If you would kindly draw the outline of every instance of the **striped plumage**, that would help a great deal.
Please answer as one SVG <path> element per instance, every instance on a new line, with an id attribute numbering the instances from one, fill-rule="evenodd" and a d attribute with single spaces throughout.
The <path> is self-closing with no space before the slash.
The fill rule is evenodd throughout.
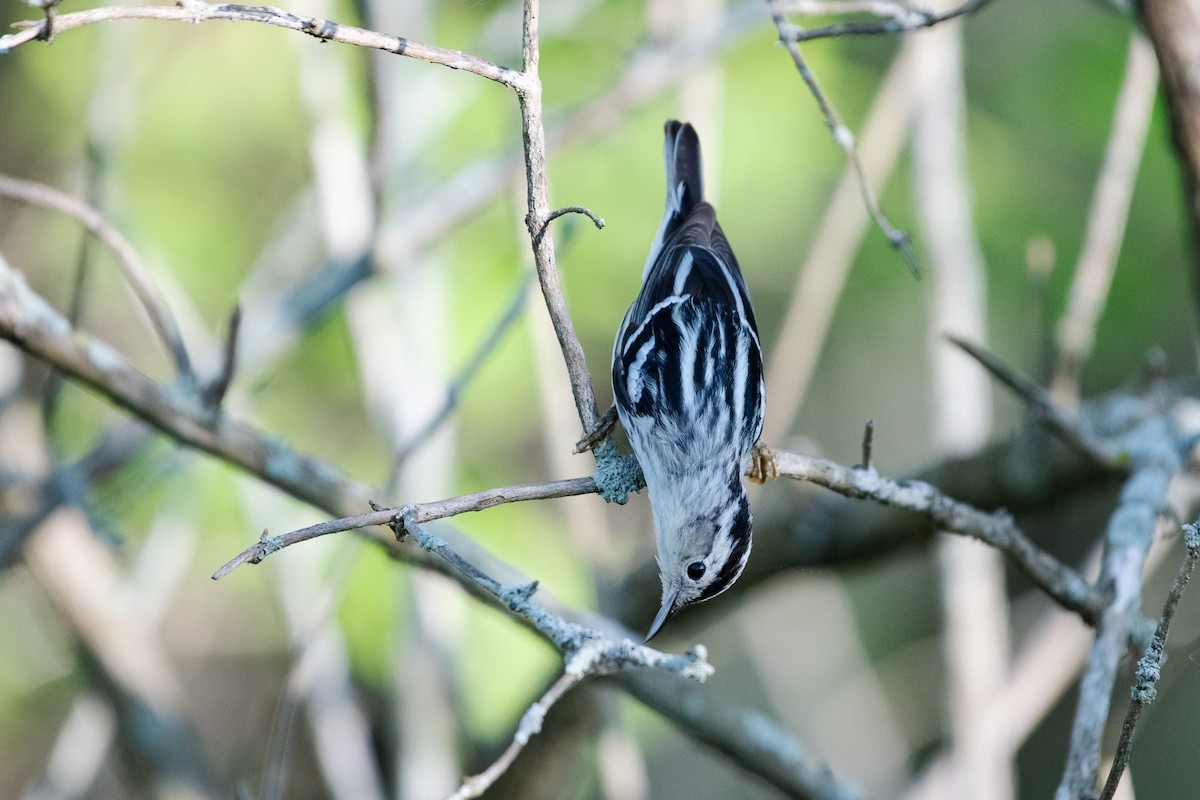
<path id="1" fill-rule="evenodd" d="M 741 271 L 710 205 L 704 201 L 699 139 L 692 125 L 671 120 L 665 125 L 666 211 L 644 269 L 641 291 L 625 315 L 614 345 L 612 372 L 615 404 L 645 476 L 654 517 L 663 602 L 646 639 L 653 637 L 678 610 L 726 591 L 742 572 L 751 548 L 751 516 L 741 478 L 762 429 L 764 402 L 761 353 L 753 311 Z"/>

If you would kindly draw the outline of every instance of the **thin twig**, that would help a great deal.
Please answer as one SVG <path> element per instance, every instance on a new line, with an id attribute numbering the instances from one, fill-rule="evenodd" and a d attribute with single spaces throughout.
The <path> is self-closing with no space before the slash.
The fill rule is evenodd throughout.
<path id="1" fill-rule="evenodd" d="M 1048 391 L 1021 375 L 985 348 L 953 335 L 947 335 L 948 340 L 978 361 L 989 373 L 1019 396 L 1029 407 L 1031 412 L 1069 445 L 1101 465 L 1111 468 L 1124 467 L 1124 454 L 1110 442 L 1100 438 L 1090 431 L 1075 415 L 1058 405 Z"/>
<path id="2" fill-rule="evenodd" d="M 240 305 L 235 305 L 228 320 L 221 361 L 218 374 L 202 391 L 203 400 L 211 408 L 219 408 L 232 382 L 236 369 L 238 342 L 242 316 Z"/>
<path id="3" fill-rule="evenodd" d="M 841 13 L 866 12 L 888 19 L 878 22 L 846 22 L 813 29 L 809 29 L 789 24 L 787 31 L 788 41 L 799 42 L 825 38 L 848 36 L 871 36 L 888 35 L 931 27 L 950 20 L 976 12 L 992 0 L 972 0 L 948 12 L 937 14 L 924 10 L 909 8 L 898 3 L 883 3 L 877 2 L 834 4 L 808 3 L 804 1 L 785 3 L 771 0 L 772 9 L 779 9 L 784 13 L 813 14 L 825 15 Z"/>
<path id="4" fill-rule="evenodd" d="M 778 441 L 788 433 L 805 399 L 852 264 L 872 220 L 861 197 L 854 167 L 848 163 L 827 201 L 808 252 L 797 273 L 791 299 L 768 359 L 766 382 L 772 392 L 762 437 L 768 441 Z M 875 96 L 862 127 L 860 156 L 872 184 L 882 186 L 887 182 L 909 137 L 914 99 L 914 53 L 917 42 L 903 41 Z"/>
<path id="5" fill-rule="evenodd" d="M 585 477 L 543 483 L 500 487 L 432 502 L 412 504 L 398 508 L 381 508 L 368 513 L 331 520 L 271 537 L 265 530 L 258 542 L 226 563 L 213 574 L 213 580 L 219 580 L 244 563 L 257 564 L 273 553 L 292 545 L 322 536 L 376 526 L 397 526 L 406 514 L 411 514 L 414 522 L 421 523 L 486 509 L 507 503 L 574 496 L 597 492 L 594 478 Z"/>
<path id="6" fill-rule="evenodd" d="M 175 364 L 179 376 L 185 385 L 192 385 L 194 378 L 189 357 L 176 321 L 133 245 L 94 208 L 78 198 L 43 184 L 0 175 L 0 195 L 9 197 L 65 214 L 75 219 L 112 252 L 121 271 L 135 296 L 146 312 L 154 329 Z"/>
<path id="7" fill-rule="evenodd" d="M 267 6 L 251 6 L 227 3 L 208 3 L 201 0 L 183 0 L 178 6 L 116 6 L 93 9 L 57 16 L 54 27 L 56 34 L 88 25 L 126 19 L 149 19 L 195 23 L 216 20 L 259 23 L 294 30 L 319 39 L 384 51 L 472 73 L 515 89 L 527 89 L 523 73 L 463 52 L 412 41 L 403 37 L 355 27 L 316 17 L 297 15 Z M 0 37 L 0 54 L 44 37 L 47 23 L 43 21 L 21 23 L 25 30 Z"/>
<path id="8" fill-rule="evenodd" d="M 1134 187 L 1157 94 L 1158 68 L 1153 49 L 1142 32 L 1135 29 L 1130 37 L 1124 77 L 1117 100 L 1111 132 L 1089 211 L 1086 232 L 1063 314 L 1058 323 L 1056 365 L 1049 387 L 1058 401 L 1072 407 L 1078 405 L 1082 369 L 1093 348 L 1096 328 L 1110 291 L 1128 217 Z"/>
<path id="9" fill-rule="evenodd" d="M 1105 607 L 1105 595 L 1090 584 L 1078 572 L 1062 563 L 1030 541 L 1006 512 L 986 512 L 947 497 L 932 485 L 921 481 L 897 481 L 884 477 L 872 469 L 853 469 L 819 457 L 775 451 L 775 464 L 780 476 L 803 480 L 825 487 L 848 497 L 870 500 L 926 515 L 941 529 L 980 540 L 1002 551 L 1045 592 L 1063 607 L 1076 613 L 1089 624 L 1094 624 Z"/>
<path id="10" fill-rule="evenodd" d="M 788 51 L 803 80 L 819 106 L 835 142 L 842 148 L 858 180 L 861 193 L 871 215 L 892 246 L 901 254 L 911 273 L 915 276 L 919 275 L 918 263 L 912 249 L 909 235 L 893 226 L 883 212 L 875 192 L 859 159 L 854 135 L 818 84 L 815 77 L 804 58 L 796 41 L 789 37 L 792 26 L 783 14 L 771 7 L 771 15 L 779 34 L 779 39 Z"/>
<path id="11" fill-rule="evenodd" d="M 559 208 L 550 212 L 546 217 L 541 228 L 534 238 L 535 247 L 541 240 L 551 222 L 558 218 L 568 214 L 580 214 L 589 217 L 597 229 L 600 230 L 604 228 L 606 224 L 604 220 L 589 209 L 582 206 L 575 205 Z"/>
<path id="12" fill-rule="evenodd" d="M 520 155 L 506 153 L 482 156 L 443 181 L 417 205 L 405 212 L 402 226 L 384 232 L 381 247 L 391 254 L 386 263 L 375 264 L 366 259 L 331 263 L 300 284 L 272 294 L 247 294 L 247 316 L 259 329 L 272 331 L 272 337 L 247 338 L 247 361 L 258 361 L 282 349 L 298 330 L 379 268 L 390 271 L 401 269 L 449 235 L 524 176 Z M 612 132 L 637 108 L 648 103 L 755 27 L 761 17 L 761 0 L 746 0 L 730 8 L 717 24 L 682 39 L 630 53 L 626 68 L 607 92 L 547 130 L 547 147 L 554 152 L 580 141 L 598 139 Z"/>
<path id="13" fill-rule="evenodd" d="M 559 342 L 570 381 L 578 415 L 584 431 L 591 431 L 597 426 L 600 417 L 583 348 L 576 334 L 562 291 L 556 266 L 552 236 L 546 227 L 552 218 L 549 206 L 546 169 L 546 145 L 539 71 L 539 0 L 525 0 L 522 27 L 522 61 L 524 82 L 517 92 L 520 107 L 527 187 L 527 211 L 525 219 L 531 242 L 535 264 L 544 299 Z"/>
<path id="14" fill-rule="evenodd" d="M 1153 638 L 1138 664 L 1135 683 L 1131 690 L 1131 702 L 1125 718 L 1113 762 L 1100 800 L 1112 800 L 1115 794 L 1122 775 L 1128 764 L 1135 729 L 1142 710 L 1154 700 L 1157 692 L 1156 683 L 1160 677 L 1170 625 L 1183 593 L 1200 557 L 1200 522 L 1183 525 L 1186 549 L 1186 556 L 1171 587 Z"/>
<path id="15" fill-rule="evenodd" d="M 385 487 L 388 494 L 395 488 L 402 466 L 413 453 L 427 442 L 458 406 L 462 393 L 475 377 L 515 322 L 521 317 L 529 291 L 532 273 L 523 277 L 517 290 L 507 308 L 467 362 L 452 380 L 446 390 L 445 398 L 440 408 L 421 429 L 411 436 L 397 451 L 392 461 Z"/>
<path id="16" fill-rule="evenodd" d="M 874 420 L 868 420 L 865 425 L 863 434 L 861 451 L 862 455 L 862 460 L 859 467 L 866 470 L 873 470 L 872 457 L 874 426 Z"/>
<path id="17" fill-rule="evenodd" d="M 67 375 L 89 385 L 173 437 L 226 460 L 301 499 L 321 507 L 348 508 L 362 505 L 365 488 L 348 482 L 326 464 L 269 439 L 223 415 L 216 418 L 183 402 L 129 365 L 114 349 L 77 331 L 27 286 L 23 278 L 0 258 L 0 336 L 57 367 Z M 969 534 L 1002 548 L 1059 602 L 1088 619 L 1093 618 L 1099 602 L 1095 591 L 1078 575 L 1029 543 L 1006 515 L 989 514 L 948 499 L 927 483 L 898 484 L 867 471 L 857 471 L 820 459 L 779 452 L 776 457 L 780 473 L 818 483 L 852 497 L 870 497 L 884 503 L 926 513 L 947 530 Z M 522 499 L 596 492 L 594 478 L 579 478 L 554 483 L 486 491 L 427 505 L 424 512 L 442 517 Z M 375 517 L 340 530 L 387 523 Z"/>
<path id="18" fill-rule="evenodd" d="M 314 505 L 347 508 L 362 505 L 366 489 L 345 480 L 328 466 L 221 414 L 216 416 L 147 377 L 108 344 L 72 327 L 66 319 L 30 288 L 23 277 L 0 256 L 0 337 L 62 371 L 65 375 L 95 389 L 145 421 L 182 442 L 219 457 Z"/>
<path id="19" fill-rule="evenodd" d="M 458 790 L 448 796 L 447 800 L 466 800 L 479 797 L 505 773 L 534 735 L 541 732 L 542 723 L 550 708 L 570 689 L 582 681 L 589 673 L 565 671 L 537 701 L 529 707 L 522 716 L 511 743 L 499 757 L 482 772 L 464 779 Z"/>

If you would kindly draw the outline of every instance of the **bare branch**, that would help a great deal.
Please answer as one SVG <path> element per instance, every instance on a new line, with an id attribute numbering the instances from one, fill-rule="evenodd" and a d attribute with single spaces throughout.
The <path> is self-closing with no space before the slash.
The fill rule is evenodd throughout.
<path id="1" fill-rule="evenodd" d="M 528 89 L 527 82 L 522 73 L 463 52 L 417 42 L 402 37 L 359 28 L 320 18 L 293 14 L 267 6 L 251 6 L 227 3 L 209 3 L 202 0 L 182 0 L 178 6 L 114 6 L 58 15 L 54 21 L 53 34 L 93 24 L 128 19 L 152 19 L 196 24 L 211 20 L 260 23 L 301 32 L 321 40 L 380 50 L 476 74 L 517 90 Z M 48 35 L 48 21 L 22 23 L 23 31 L 0 37 L 0 54 Z"/>
<path id="2" fill-rule="evenodd" d="M 606 224 L 604 220 L 589 209 L 582 206 L 575 205 L 560 208 L 551 212 L 547 215 L 543 226 L 534 239 L 539 242 L 551 222 L 558 218 L 568 214 L 578 214 L 586 216 L 591 219 L 596 228 L 600 230 L 604 228 Z"/>
<path id="3" fill-rule="evenodd" d="M 1200 557 L 1200 522 L 1183 525 L 1187 553 L 1171 588 L 1153 638 L 1138 664 L 1136 681 L 1131 691 L 1131 700 L 1111 768 L 1099 800 L 1113 800 L 1121 777 L 1128 764 L 1134 733 L 1141 711 L 1156 698 L 1156 684 L 1160 676 L 1171 621 L 1184 591 Z"/>
<path id="4" fill-rule="evenodd" d="M 884 2 L 880 0 L 867 0 L 863 2 L 829 3 L 814 2 L 810 0 L 792 0 L 788 2 L 770 0 L 772 8 L 784 13 L 823 15 L 865 12 L 888 19 L 877 22 L 847 22 L 811 29 L 789 24 L 787 28 L 787 41 L 796 42 L 843 36 L 870 36 L 889 35 L 929 27 L 979 11 L 992 0 L 971 0 L 950 11 L 938 14 L 925 10 L 912 8 L 897 2 Z M 781 28 L 781 37 L 785 34 Z"/>
<path id="5" fill-rule="evenodd" d="M 365 502 L 366 489 L 344 480 L 322 462 L 292 450 L 284 443 L 265 437 L 249 427 L 212 412 L 149 379 L 109 345 L 78 330 L 29 287 L 24 278 L 0 256 L 0 336 L 41 360 L 54 365 L 68 376 L 97 390 L 150 424 L 182 442 L 219 457 L 314 505 L 342 508 L 359 507 Z"/>
<path id="6" fill-rule="evenodd" d="M 595 429 L 600 417 L 583 348 L 578 339 L 564 299 L 555 261 L 553 239 L 547 228 L 552 218 L 549 206 L 546 170 L 546 143 L 543 116 L 540 78 L 538 74 L 539 54 L 538 26 L 539 22 L 539 3 L 535 0 L 525 0 L 522 29 L 523 72 L 528 85 L 518 91 L 524 148 L 527 189 L 527 213 L 525 218 L 542 293 L 562 351 L 581 425 L 585 432 Z"/>
<path id="7" fill-rule="evenodd" d="M 890 243 L 902 256 L 913 275 L 918 277 L 919 271 L 908 234 L 894 227 L 884 214 L 858 155 L 854 133 L 845 124 L 831 102 L 821 89 L 803 56 L 796 41 L 788 37 L 792 27 L 783 14 L 772 6 L 771 15 L 779 33 L 779 39 L 788 51 L 803 80 L 819 106 L 835 142 L 842 148 L 858 180 L 861 193 L 871 215 Z"/>
<path id="8" fill-rule="evenodd" d="M 1077 572 L 1039 548 L 1022 533 L 1009 514 L 1002 512 L 988 513 L 947 497 L 932 485 L 919 481 L 895 481 L 882 476 L 872 469 L 853 469 L 819 457 L 781 452 L 775 452 L 775 463 L 780 475 L 814 483 L 849 497 L 867 499 L 926 515 L 941 529 L 977 539 L 1001 550 L 1044 591 L 1066 609 L 1073 611 L 1093 625 L 1105 607 L 1105 595 L 1091 585 Z"/>
<path id="9" fill-rule="evenodd" d="M 827 202 L 804 260 L 797 273 L 793 294 L 767 364 L 766 383 L 772 391 L 762 438 L 768 441 L 778 441 L 787 434 L 806 396 L 852 264 L 872 220 L 862 199 L 854 166 L 847 164 Z M 862 127 L 860 157 L 872 185 L 885 185 L 908 139 L 914 99 L 914 41 L 903 42 L 875 95 Z"/>
<path id="10" fill-rule="evenodd" d="M 247 549 L 218 569 L 211 578 L 219 580 L 244 563 L 257 564 L 273 553 L 292 545 L 326 535 L 376 526 L 389 526 L 402 533 L 398 526 L 407 514 L 411 514 L 414 522 L 423 523 L 513 502 L 564 497 L 595 493 L 597 489 L 593 478 L 585 477 L 542 483 L 495 488 L 439 501 L 413 504 L 399 508 L 381 508 L 368 513 L 332 520 L 271 537 L 265 530 L 258 543 Z"/>
<path id="11" fill-rule="evenodd" d="M 129 286 L 149 317 L 152 326 L 174 362 L 180 378 L 187 386 L 195 382 L 190 360 L 176 321 L 132 244 L 94 208 L 82 200 L 46 185 L 0 175 L 0 195 L 9 197 L 65 214 L 75 219 L 112 252 Z"/>
<path id="12" fill-rule="evenodd" d="M 481 796 L 500 777 L 504 774 L 524 748 L 532 736 L 540 732 L 543 720 L 551 707 L 571 688 L 578 684 L 589 673 L 565 671 L 538 700 L 523 715 L 509 747 L 486 769 L 481 773 L 465 778 L 459 789 L 448 796 L 448 800 L 467 800 Z"/>
<path id="13" fill-rule="evenodd" d="M 231 313 L 228 321 L 221 362 L 218 374 L 202 391 L 202 397 L 209 406 L 215 408 L 220 406 L 232 382 L 236 368 L 238 344 L 238 340 L 242 316 L 241 306 L 236 304 Z"/>
<path id="14" fill-rule="evenodd" d="M 1130 38 L 1124 78 L 1117 101 L 1112 130 L 1089 210 L 1086 232 L 1064 311 L 1058 325 L 1056 365 L 1050 384 L 1053 396 L 1070 407 L 1078 406 L 1080 373 L 1093 348 L 1096 327 L 1107 300 L 1121 247 L 1133 192 L 1157 93 L 1158 69 L 1153 50 L 1143 34 L 1135 29 Z"/>
<path id="15" fill-rule="evenodd" d="M 1111 468 L 1123 467 L 1123 455 L 1113 444 L 1098 437 L 1084 426 L 1078 418 L 1058 405 L 1049 392 L 1021 375 L 984 348 L 953 335 L 947 335 L 948 340 L 974 358 L 990 373 L 1027 403 L 1032 413 L 1071 446 L 1101 465 Z"/>
<path id="16" fill-rule="evenodd" d="M 634 666 L 659 668 L 694 680 L 703 681 L 714 671 L 707 661 L 706 649 L 701 645 L 682 655 L 669 655 L 628 638 L 613 639 L 592 628 L 564 619 L 531 601 L 537 590 L 537 582 L 514 586 L 506 586 L 483 572 L 463 558 L 441 537 L 424 531 L 415 521 L 416 513 L 409 508 L 403 515 L 399 524 L 407 534 L 412 535 L 422 549 L 435 554 L 447 561 L 454 569 L 496 600 L 516 616 L 525 621 L 567 657 L 568 669 L 579 654 L 584 653 L 605 663 L 614 671 Z"/>
<path id="17" fill-rule="evenodd" d="M 1104 608 L 1096 624 L 1096 633 L 1081 681 L 1065 770 L 1054 800 L 1077 800 L 1094 792 L 1099 768 L 1102 735 L 1108 718 L 1113 687 L 1119 663 L 1127 647 L 1132 626 L 1139 620 L 1143 569 L 1157 520 L 1166 500 L 1169 483 L 1183 467 L 1170 420 L 1151 415 L 1127 434 L 1132 470 L 1105 533 L 1105 548 L 1098 585 L 1104 587 L 1112 599 Z"/>

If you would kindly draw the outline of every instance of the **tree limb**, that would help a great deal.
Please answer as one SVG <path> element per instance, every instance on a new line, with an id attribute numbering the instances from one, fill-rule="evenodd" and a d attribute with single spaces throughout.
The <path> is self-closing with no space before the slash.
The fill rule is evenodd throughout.
<path id="1" fill-rule="evenodd" d="M 429 45 L 402 37 L 355 27 L 316 17 L 298 15 L 267 6 L 252 6 L 227 3 L 209 3 L 202 0 L 182 0 L 177 6 L 113 6 L 57 15 L 52 22 L 48 19 L 23 23 L 23 30 L 0 37 L 0 56 L 31 41 L 44 40 L 67 30 L 100 23 L 128 19 L 150 19 L 198 24 L 209 20 L 220 20 L 259 23 L 294 30 L 324 41 L 331 41 L 388 52 L 472 73 L 517 90 L 528 89 L 524 73 L 460 51 Z"/>

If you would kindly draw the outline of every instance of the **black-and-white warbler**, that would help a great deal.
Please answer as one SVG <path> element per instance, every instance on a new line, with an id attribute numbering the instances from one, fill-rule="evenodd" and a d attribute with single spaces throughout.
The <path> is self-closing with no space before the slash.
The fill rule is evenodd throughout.
<path id="1" fill-rule="evenodd" d="M 712 206 L 704 201 L 699 136 L 690 124 L 670 120 L 665 126 L 666 210 L 644 269 L 641 290 L 624 317 L 614 345 L 612 373 L 616 408 L 644 473 L 654 519 L 663 601 L 646 637 L 648 642 L 682 608 L 714 597 L 729 588 L 743 571 L 751 548 L 751 516 L 742 477 L 762 430 L 764 408 L 762 359 L 756 324 L 744 279 Z"/>

